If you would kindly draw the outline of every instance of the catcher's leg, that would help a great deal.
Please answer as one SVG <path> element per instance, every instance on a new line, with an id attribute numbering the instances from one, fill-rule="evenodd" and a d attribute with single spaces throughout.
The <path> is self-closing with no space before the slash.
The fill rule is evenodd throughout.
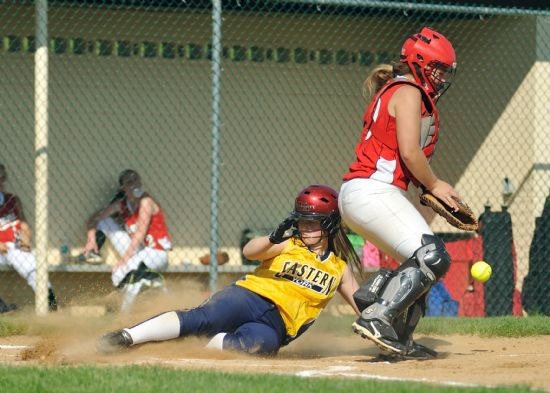
<path id="1" fill-rule="evenodd" d="M 419 298 L 404 312 L 400 316 L 394 320 L 393 326 L 398 336 L 399 342 L 404 345 L 406 349 L 403 354 L 395 355 L 394 360 L 412 359 L 419 360 L 432 359 L 437 357 L 438 353 L 434 350 L 417 343 L 413 339 L 413 333 L 421 317 L 425 315 L 427 297 L 428 293 L 426 293 Z"/>
<path id="2" fill-rule="evenodd" d="M 445 249 L 444 243 L 435 236 L 425 234 L 422 238 L 423 246 L 416 250 L 413 257 L 406 261 L 396 270 L 395 275 L 387 281 L 376 302 L 372 304 L 362 311 L 361 317 L 353 324 L 354 330 L 363 337 L 371 340 L 382 349 L 399 354 L 406 352 L 406 345 L 400 342 L 400 337 L 393 326 L 395 319 L 411 306 L 422 296 L 447 272 L 450 266 L 450 257 Z"/>

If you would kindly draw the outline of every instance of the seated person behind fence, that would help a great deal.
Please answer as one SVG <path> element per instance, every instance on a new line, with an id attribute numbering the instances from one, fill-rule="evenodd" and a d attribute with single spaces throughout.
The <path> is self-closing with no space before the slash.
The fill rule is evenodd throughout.
<path id="1" fill-rule="evenodd" d="M 134 170 L 126 169 L 119 176 L 119 185 L 123 194 L 121 198 L 115 198 L 106 206 L 94 213 L 87 221 L 87 242 L 84 250 L 84 254 L 99 253 L 99 247 L 95 233 L 99 231 L 107 237 L 118 254 L 120 258 L 113 268 L 112 273 L 112 281 L 114 286 L 123 290 L 124 296 L 122 307 L 123 311 L 129 308 L 133 300 L 144 286 L 162 286 L 162 277 L 159 272 L 165 269 L 168 263 L 168 252 L 172 246 L 171 238 L 166 224 L 163 210 L 157 202 L 147 193 L 143 190 L 140 175 Z M 112 216 L 119 214 L 122 224 Z"/>
<path id="2" fill-rule="evenodd" d="M 310 327 L 338 290 L 355 312 L 359 313 L 353 299 L 353 293 L 359 288 L 352 271 L 360 272 L 360 262 L 340 225 L 340 217 L 337 200 L 338 194 L 332 188 L 321 185 L 312 185 L 301 191 L 295 199 L 294 210 L 270 235 L 254 238 L 247 243 L 243 251 L 247 259 L 263 261 L 254 273 L 248 274 L 214 295 L 208 300 L 196 308 L 167 312 L 130 327 L 107 334 L 100 339 L 98 349 L 103 352 L 112 352 L 150 341 L 160 341 L 190 336 L 204 336 L 211 339 L 206 347 L 221 350 L 232 350 L 255 354 L 268 355 L 276 354 L 280 348 L 294 340 Z"/>
<path id="3" fill-rule="evenodd" d="M 28 284 L 34 291 L 36 288 L 36 260 L 31 250 L 32 231 L 25 218 L 21 201 L 16 195 L 4 192 L 4 185 L 7 179 L 7 172 L 4 165 L 0 163 L 0 266 L 11 266 L 26 280 Z M 50 283 L 48 281 L 48 298 L 49 310 L 53 311 L 57 310 L 57 301 Z"/>

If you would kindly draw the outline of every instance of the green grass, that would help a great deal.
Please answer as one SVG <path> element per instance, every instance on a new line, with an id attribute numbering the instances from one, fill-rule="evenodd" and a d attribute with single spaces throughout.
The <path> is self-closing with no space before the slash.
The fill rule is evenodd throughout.
<path id="1" fill-rule="evenodd" d="M 112 392 L 121 393 L 160 392 L 164 393 L 179 392 L 283 392 L 314 392 L 318 393 L 351 392 L 403 393 L 470 392 L 512 393 L 537 392 L 524 386 L 501 387 L 495 388 L 443 386 L 409 382 L 391 382 L 358 378 L 352 379 L 336 378 L 305 378 L 286 375 L 282 376 L 270 374 L 241 374 L 183 370 L 157 366 L 145 366 L 105 367 L 82 365 L 77 366 L 58 365 L 54 366 L 32 366 L 24 367 L 0 366 L 0 384 L 2 392 L 54 392 L 58 393 L 71 392 Z M 492 337 L 524 337 L 550 334 L 550 317 L 536 316 L 532 317 L 452 318 L 427 317 L 422 319 L 417 329 L 418 333 L 433 335 L 462 334 Z M 339 335 L 351 334 L 351 325 L 356 318 L 352 316 L 338 317 L 323 315 L 313 329 Z M 0 321 L 0 336 L 31 334 L 35 331 L 32 320 L 27 320 L 13 316 L 1 316 Z"/>
<path id="2" fill-rule="evenodd" d="M 469 334 L 484 337 L 523 337 L 545 335 L 550 335 L 550 317 L 543 316 L 519 317 L 506 316 L 506 317 L 466 318 L 455 318 L 433 317 L 423 318 L 416 331 L 419 333 L 435 335 L 458 334 Z"/>
<path id="3" fill-rule="evenodd" d="M 28 331 L 28 326 L 26 322 L 9 316 L 2 316 L 0 319 L 0 337 L 4 337 L 9 336 L 26 334 Z"/>
<path id="4" fill-rule="evenodd" d="M 437 335 L 448 335 L 452 334 L 475 335 L 485 337 L 522 337 L 546 335 L 550 335 L 550 316 L 519 317 L 507 316 L 503 317 L 467 318 L 441 317 L 430 317 L 422 318 L 415 332 L 420 334 Z M 321 317 L 314 328 L 324 331 L 330 331 L 340 335 L 348 334 L 351 328 L 350 327 L 356 318 L 352 316 L 347 316 L 343 317 Z"/>
<path id="5" fill-rule="evenodd" d="M 3 392 L 41 392 L 71 393 L 88 392 L 92 393 L 107 392 L 129 392 L 133 393 L 150 392 L 174 393 L 187 392 L 214 392 L 263 393 L 314 392 L 318 393 L 329 392 L 363 393 L 367 392 L 386 393 L 408 393 L 465 392 L 518 393 L 537 392 L 526 387 L 486 388 L 480 387 L 471 388 L 447 387 L 407 382 L 386 382 L 358 379 L 314 378 L 274 375 L 221 373 L 200 371 L 188 371 L 176 370 L 163 367 L 141 367 L 137 366 L 121 367 L 8 367 L 0 366 L 0 383 Z"/>

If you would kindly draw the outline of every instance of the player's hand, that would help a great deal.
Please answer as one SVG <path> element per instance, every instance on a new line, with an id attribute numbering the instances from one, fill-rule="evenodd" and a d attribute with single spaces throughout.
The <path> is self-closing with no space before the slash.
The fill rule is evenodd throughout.
<path id="1" fill-rule="evenodd" d="M 269 241 L 274 244 L 279 244 L 283 242 L 292 236 L 292 232 L 289 231 L 296 222 L 295 218 L 291 217 L 287 217 L 284 221 L 280 223 L 278 227 L 269 235 Z"/>
<path id="2" fill-rule="evenodd" d="M 460 200 L 460 196 L 456 190 L 449 184 L 439 179 L 432 188 L 431 193 L 442 201 L 450 207 L 455 212 L 459 210 L 459 207 L 455 199 Z"/>
<path id="3" fill-rule="evenodd" d="M 95 239 L 93 241 L 89 239 L 84 248 L 83 254 L 86 255 L 87 255 L 92 252 L 96 253 L 97 254 L 99 253 L 99 249 Z"/>
<path id="4" fill-rule="evenodd" d="M 8 250 L 8 247 L 6 243 L 2 242 L 0 242 L 0 254 L 7 254 Z"/>

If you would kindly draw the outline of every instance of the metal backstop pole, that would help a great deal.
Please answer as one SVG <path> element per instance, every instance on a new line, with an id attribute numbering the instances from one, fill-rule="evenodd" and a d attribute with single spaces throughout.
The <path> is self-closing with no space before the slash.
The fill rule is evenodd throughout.
<path id="1" fill-rule="evenodd" d="M 45 315 L 48 311 L 48 263 L 47 259 L 48 237 L 48 117 L 48 47 L 47 43 L 48 33 L 48 7 L 47 0 L 37 0 L 35 5 L 36 17 L 36 41 L 35 64 L 34 98 L 35 112 L 35 244 L 35 251 L 37 260 L 36 273 L 36 285 L 35 296 L 36 314 Z"/>
<path id="2" fill-rule="evenodd" d="M 212 115 L 211 121 L 212 131 L 212 138 L 211 142 L 212 146 L 211 189 L 210 244 L 210 267 L 209 288 L 213 292 L 217 289 L 218 273 L 217 255 L 219 243 L 219 228 L 218 217 L 219 195 L 219 152 L 220 130 L 220 98 L 221 76 L 221 53 L 222 49 L 221 44 L 222 7 L 221 0 L 213 0 L 212 5 L 212 69 Z"/>

